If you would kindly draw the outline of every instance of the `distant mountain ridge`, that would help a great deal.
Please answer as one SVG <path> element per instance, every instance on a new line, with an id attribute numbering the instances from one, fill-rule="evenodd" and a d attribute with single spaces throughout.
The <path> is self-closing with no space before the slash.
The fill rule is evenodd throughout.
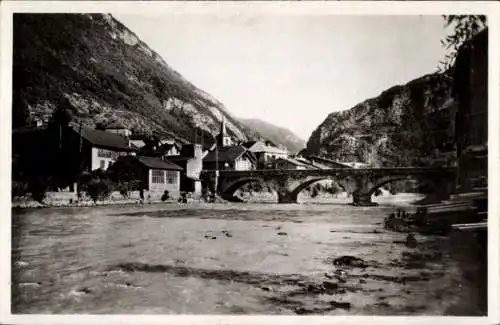
<path id="1" fill-rule="evenodd" d="M 286 148 L 289 152 L 296 153 L 305 148 L 306 141 L 300 138 L 296 135 L 290 130 L 259 119 L 251 118 L 246 119 L 240 118 L 239 120 L 245 125 L 267 139 L 276 144 L 281 144 L 281 146 Z"/>
<path id="2" fill-rule="evenodd" d="M 237 119 L 217 100 L 192 84 L 174 70 L 154 51 L 125 26 L 109 14 L 14 14 L 13 92 L 13 127 L 25 126 L 36 120 L 48 120 L 56 107 L 63 105 L 72 111 L 75 121 L 91 127 L 119 120 L 136 134 L 158 133 L 186 142 L 195 139 L 210 142 L 219 131 L 221 120 L 225 117 L 227 132 L 237 142 L 256 139 L 255 133 Z"/>

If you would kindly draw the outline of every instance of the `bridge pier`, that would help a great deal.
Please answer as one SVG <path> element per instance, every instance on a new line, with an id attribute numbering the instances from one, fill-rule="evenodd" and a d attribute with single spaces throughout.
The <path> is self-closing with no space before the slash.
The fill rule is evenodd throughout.
<path id="1" fill-rule="evenodd" d="M 286 192 L 288 193 L 279 193 L 278 191 L 278 203 L 280 204 L 284 204 L 297 203 L 297 195 L 295 195 L 292 193 Z"/>
<path id="2" fill-rule="evenodd" d="M 351 203 L 355 206 L 374 206 L 378 205 L 378 204 L 371 201 L 371 196 L 370 194 L 355 192 L 352 195 L 353 199 L 353 203 Z"/>

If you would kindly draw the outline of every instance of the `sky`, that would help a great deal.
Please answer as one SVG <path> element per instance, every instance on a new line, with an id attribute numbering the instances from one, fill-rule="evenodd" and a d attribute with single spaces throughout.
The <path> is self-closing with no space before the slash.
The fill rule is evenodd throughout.
<path id="1" fill-rule="evenodd" d="M 441 16 L 382 16 L 286 15 L 269 14 L 253 15 L 236 14 L 223 16 L 214 14 L 148 15 L 112 14 L 161 56 L 174 69 L 195 85 L 221 101 L 234 116 L 244 118 L 258 118 L 289 129 L 306 141 L 313 131 L 331 112 L 348 109 L 365 100 L 377 96 L 383 91 L 397 84 L 403 84 L 423 75 L 435 72 L 445 53 L 440 41 L 446 33 Z"/>

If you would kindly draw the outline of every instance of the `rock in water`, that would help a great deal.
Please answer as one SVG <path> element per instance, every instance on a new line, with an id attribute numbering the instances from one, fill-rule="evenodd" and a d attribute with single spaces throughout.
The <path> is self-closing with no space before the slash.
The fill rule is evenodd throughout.
<path id="1" fill-rule="evenodd" d="M 343 257 L 336 258 L 333 262 L 334 265 L 339 266 L 361 267 L 366 267 L 366 263 L 361 259 L 353 256 L 341 256 Z"/>
<path id="2" fill-rule="evenodd" d="M 410 233 L 411 234 L 408 234 L 406 239 L 405 246 L 409 247 L 410 248 L 416 248 L 418 243 L 414 235 Z"/>

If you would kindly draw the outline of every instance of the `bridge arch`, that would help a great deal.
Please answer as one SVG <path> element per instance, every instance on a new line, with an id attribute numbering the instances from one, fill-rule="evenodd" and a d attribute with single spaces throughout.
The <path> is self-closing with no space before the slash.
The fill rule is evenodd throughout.
<path id="1" fill-rule="evenodd" d="M 234 197 L 234 193 L 235 193 L 237 189 L 246 184 L 254 182 L 261 182 L 265 181 L 262 178 L 258 177 L 243 177 L 245 178 L 240 178 L 228 183 L 229 184 L 220 184 L 224 186 L 220 187 L 219 186 L 221 194 L 226 198 L 229 198 Z"/>
<path id="2" fill-rule="evenodd" d="M 387 176 L 383 177 L 375 182 L 374 183 L 370 188 L 366 194 L 370 196 L 374 194 L 376 190 L 387 184 L 394 182 L 400 181 L 411 180 L 416 181 L 420 183 L 429 183 L 430 179 L 425 177 L 413 175 L 398 175 L 394 176 Z"/>
<path id="3" fill-rule="evenodd" d="M 292 196 L 297 197 L 300 192 L 306 188 L 314 183 L 324 180 L 329 180 L 339 185 L 344 191 L 348 191 L 348 187 L 345 183 L 343 179 L 339 179 L 335 177 L 329 176 L 320 176 L 316 177 L 313 177 L 302 182 L 294 188 L 291 190 Z"/>

